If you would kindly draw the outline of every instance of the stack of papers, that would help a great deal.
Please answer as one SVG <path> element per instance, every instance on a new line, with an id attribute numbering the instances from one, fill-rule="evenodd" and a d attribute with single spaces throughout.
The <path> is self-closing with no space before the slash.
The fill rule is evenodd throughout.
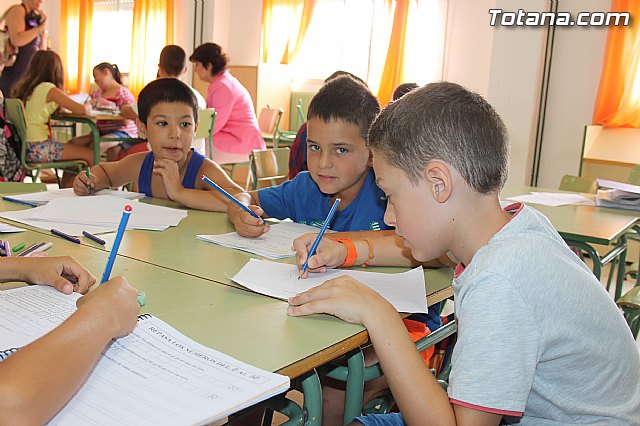
<path id="1" fill-rule="evenodd" d="M 597 178 L 598 186 L 606 189 L 599 189 L 596 196 L 596 205 L 598 206 L 614 208 L 637 211 L 640 211 L 640 186 L 607 180 Z"/>
<path id="2" fill-rule="evenodd" d="M 296 265 L 294 265 L 251 259 L 231 280 L 255 292 L 284 300 L 317 286 L 330 279 L 345 275 L 353 277 L 385 298 L 398 312 L 417 313 L 427 313 L 427 304 L 424 274 L 421 266 L 406 272 L 393 274 L 348 270 L 329 270 L 324 273 L 310 273 L 307 279 L 298 279 L 299 274 Z"/>
<path id="3" fill-rule="evenodd" d="M 120 198 L 109 195 L 98 195 L 94 196 L 62 198 L 52 200 L 45 205 L 30 209 L 0 213 L 1 217 L 46 230 L 54 228 L 70 235 L 80 236 L 85 231 L 95 234 L 110 232 L 117 230 L 125 206 L 131 204 L 130 200 Z M 141 203 L 135 203 L 126 229 L 164 230 L 171 226 L 177 226 L 181 220 L 187 216 L 187 211 Z"/>
<path id="4" fill-rule="evenodd" d="M 593 206 L 595 202 L 579 194 L 565 193 L 534 192 L 530 193 L 507 198 L 507 200 L 516 201 L 525 203 L 547 205 L 547 206 L 576 205 L 588 205 Z"/>
<path id="5" fill-rule="evenodd" d="M 23 194 L 11 195 L 7 197 L 13 200 L 16 200 L 41 205 L 48 203 L 49 201 L 61 198 L 74 198 L 79 197 L 74 193 L 73 188 L 67 188 L 65 189 L 51 190 L 47 191 Z M 100 195 L 109 195 L 131 200 L 141 198 L 146 195 L 142 193 L 125 191 L 110 189 L 102 189 L 91 196 Z"/>
<path id="6" fill-rule="evenodd" d="M 279 259 L 289 257 L 295 254 L 292 248 L 292 244 L 293 240 L 307 233 L 319 233 L 318 228 L 302 224 L 290 222 L 282 222 L 272 226 L 268 232 L 257 238 L 249 238 L 243 237 L 234 232 L 225 234 L 211 235 L 197 235 L 196 238 L 205 241 L 221 245 L 225 247 L 234 248 L 256 254 L 265 257 L 273 259 Z"/>

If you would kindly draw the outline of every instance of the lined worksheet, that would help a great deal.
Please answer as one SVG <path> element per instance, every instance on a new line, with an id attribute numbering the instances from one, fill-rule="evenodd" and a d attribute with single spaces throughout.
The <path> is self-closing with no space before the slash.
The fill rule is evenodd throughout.
<path id="1" fill-rule="evenodd" d="M 423 270 L 421 266 L 405 272 L 392 274 L 353 270 L 331 269 L 324 273 L 310 273 L 307 279 L 298 279 L 299 274 L 296 265 L 286 264 L 254 259 L 250 259 L 248 263 L 231 279 L 241 285 L 255 292 L 282 299 L 287 299 L 297 294 L 317 286 L 330 279 L 343 275 L 351 276 L 378 293 L 393 305 L 398 312 L 419 313 L 427 313 L 426 291 Z"/>
<path id="2" fill-rule="evenodd" d="M 289 378 L 247 364 L 195 342 L 158 318 L 148 315 L 141 315 L 136 327 L 129 335 L 115 340 L 106 348 L 91 375 L 72 399 L 49 423 L 53 425 L 188 425 L 208 423 L 225 417 L 232 413 L 287 390 L 289 386 Z M 75 310 L 75 301 L 80 294 L 66 296 L 49 287 L 29 286 L 0 292 L 0 351 L 24 345 L 40 337 L 70 316 Z M 83 350 L 80 346 L 69 350 Z"/>

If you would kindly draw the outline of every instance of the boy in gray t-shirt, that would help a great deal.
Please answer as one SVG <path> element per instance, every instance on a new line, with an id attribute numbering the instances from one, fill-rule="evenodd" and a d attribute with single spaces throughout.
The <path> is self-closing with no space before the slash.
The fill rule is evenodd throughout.
<path id="1" fill-rule="evenodd" d="M 389 385 L 402 414 L 356 418 L 364 425 L 443 424 L 497 425 L 502 421 L 524 424 L 640 424 L 640 355 L 626 323 L 612 300 L 585 265 L 570 250 L 545 217 L 533 209 L 517 204 L 503 209 L 498 195 L 506 179 L 509 152 L 506 130 L 499 116 L 483 98 L 453 83 L 440 82 L 417 89 L 387 107 L 372 124 L 369 135 L 377 181 L 389 199 L 384 221 L 394 227 L 416 260 L 426 261 L 450 250 L 460 261 L 453 284 L 459 331 L 453 357 L 448 395 L 441 389 L 420 358 L 397 313 L 381 296 L 349 277 L 339 277 L 290 299 L 288 314 L 294 316 L 323 312 L 366 326 Z M 309 262 L 310 271 L 342 264 L 347 255 L 361 259 L 367 252 L 375 254 L 368 264 L 388 265 L 401 260 L 402 245 L 393 243 L 394 236 L 381 236 L 364 242 L 354 240 L 355 254 L 342 244 L 325 239 Z M 313 237 L 304 236 L 294 242 L 299 263 L 305 262 Z"/>

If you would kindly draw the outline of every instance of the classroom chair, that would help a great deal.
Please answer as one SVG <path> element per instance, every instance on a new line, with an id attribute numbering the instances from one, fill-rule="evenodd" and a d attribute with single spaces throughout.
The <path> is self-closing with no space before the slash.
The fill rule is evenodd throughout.
<path id="1" fill-rule="evenodd" d="M 54 169 L 58 186 L 60 186 L 60 177 L 57 170 L 69 171 L 76 174 L 83 171 L 88 166 L 83 160 L 74 160 L 39 163 L 28 163 L 26 160 L 26 149 L 27 145 L 26 138 L 27 127 L 24 106 L 21 100 L 16 98 L 5 98 L 5 113 L 8 119 L 14 123 L 20 136 L 22 143 L 20 159 L 23 166 L 34 182 L 42 169 Z"/>
<path id="2" fill-rule="evenodd" d="M 253 150 L 250 156 L 250 169 L 252 184 L 252 189 L 255 190 L 259 188 L 261 182 L 270 181 L 272 186 L 277 184 L 281 180 L 287 180 L 289 168 L 288 166 L 289 154 L 289 148 L 277 148 L 262 150 Z"/>
<path id="3" fill-rule="evenodd" d="M 393 397 L 390 391 L 367 402 L 366 407 L 362 408 L 363 401 L 364 383 L 382 377 L 383 373 L 379 363 L 364 367 L 364 356 L 360 348 L 347 356 L 347 366 L 330 363 L 323 369 L 322 374 L 335 380 L 345 382 L 347 396 L 345 400 L 344 424 L 350 424 L 355 417 L 364 414 L 387 413 L 391 411 L 395 404 Z M 455 342 L 457 327 L 456 322 L 454 318 L 437 330 L 415 342 L 416 348 L 420 353 L 442 342 L 447 342 L 446 350 L 437 371 L 432 370 L 438 382 L 446 392 L 448 385 L 448 380 L 451 369 L 451 356 Z"/>
<path id="4" fill-rule="evenodd" d="M 640 330 L 640 287 L 636 286 L 616 301 L 617 304 L 622 311 L 625 318 L 632 332 L 634 339 L 636 339 Z"/>
<path id="5" fill-rule="evenodd" d="M 261 133 L 268 147 L 273 147 L 277 148 L 278 143 L 277 138 L 280 121 L 284 112 L 282 108 L 275 109 L 271 108 L 267 105 L 267 107 L 262 109 L 258 117 L 258 122 Z"/>
<path id="6" fill-rule="evenodd" d="M 206 151 L 210 159 L 213 159 L 213 132 L 215 121 L 217 114 L 214 108 L 208 108 L 204 109 L 199 109 L 198 114 L 198 126 L 195 135 L 195 139 L 199 139 L 204 138 L 206 143 Z"/>
<path id="7" fill-rule="evenodd" d="M 290 147 L 293 143 L 299 129 L 305 121 L 305 118 L 302 106 L 302 99 L 299 99 L 296 108 L 297 113 L 296 116 L 296 124 L 295 131 L 281 131 L 277 129 L 278 134 L 277 137 L 278 144 L 277 147 L 284 146 L 288 146 Z"/>
<path id="8" fill-rule="evenodd" d="M 575 192 L 595 194 L 597 191 L 597 183 L 595 179 L 577 176 L 569 175 L 564 175 L 561 180 L 559 187 L 560 190 Z"/>

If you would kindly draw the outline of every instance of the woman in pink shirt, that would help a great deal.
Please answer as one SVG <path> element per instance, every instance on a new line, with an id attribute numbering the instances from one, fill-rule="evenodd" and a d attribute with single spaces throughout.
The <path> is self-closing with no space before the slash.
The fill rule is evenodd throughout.
<path id="1" fill-rule="evenodd" d="M 246 88 L 226 70 L 227 58 L 220 46 L 214 43 L 206 43 L 197 47 L 189 59 L 194 65 L 194 69 L 202 81 L 208 82 L 207 107 L 215 109 L 217 113 L 213 133 L 213 151 L 212 159 L 220 164 L 241 162 L 248 161 L 249 155 L 253 149 L 266 149 L 265 143 L 260 131 L 252 100 Z"/>

